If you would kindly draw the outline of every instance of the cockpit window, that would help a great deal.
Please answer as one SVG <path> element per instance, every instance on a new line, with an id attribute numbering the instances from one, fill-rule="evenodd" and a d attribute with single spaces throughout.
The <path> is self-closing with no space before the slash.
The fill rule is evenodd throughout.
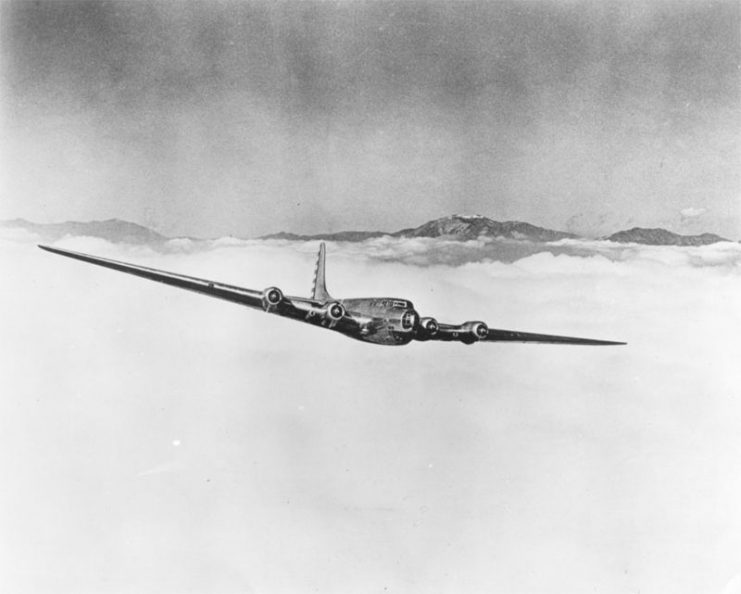
<path id="1" fill-rule="evenodd" d="M 393 302 L 393 306 L 396 307 L 407 307 L 407 302 L 398 300 L 394 300 Z"/>

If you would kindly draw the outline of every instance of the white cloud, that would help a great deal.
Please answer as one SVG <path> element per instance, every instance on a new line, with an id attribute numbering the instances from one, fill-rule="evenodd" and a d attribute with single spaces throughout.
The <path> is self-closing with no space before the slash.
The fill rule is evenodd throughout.
<path id="1" fill-rule="evenodd" d="M 27 230 L 20 227 L 8 227 L 0 226 L 0 241 L 6 242 L 29 243 L 36 241 L 39 239 L 37 235 Z"/>
<path id="2" fill-rule="evenodd" d="M 681 210 L 680 213 L 684 218 L 695 218 L 701 216 L 707 212 L 706 208 L 689 207 Z"/>
<path id="3" fill-rule="evenodd" d="M 737 574 L 737 575 L 733 577 L 723 589 L 720 594 L 741 594 L 741 574 Z"/>
<path id="4" fill-rule="evenodd" d="M 411 298 L 421 312 L 450 322 L 482 318 L 495 327 L 628 340 L 627 348 L 584 348 L 526 345 L 413 344 L 402 348 L 373 347 L 321 330 L 49 254 L 16 240 L 0 244 L 0 336 L 0 468 L 5 482 L 0 498 L 0 590 L 18 592 L 94 592 L 368 591 L 535 592 L 718 591 L 741 551 L 741 475 L 737 472 L 739 405 L 741 248 L 731 243 L 695 248 L 628 247 L 598 242 L 566 245 L 550 253 L 488 243 L 457 244 L 383 238 L 360 244 L 329 244 L 328 288 L 338 296 L 395 295 Z M 66 239 L 65 247 L 255 288 L 276 284 L 292 295 L 310 292 L 316 244 L 227 240 L 169 246 L 164 252 L 88 239 Z"/>

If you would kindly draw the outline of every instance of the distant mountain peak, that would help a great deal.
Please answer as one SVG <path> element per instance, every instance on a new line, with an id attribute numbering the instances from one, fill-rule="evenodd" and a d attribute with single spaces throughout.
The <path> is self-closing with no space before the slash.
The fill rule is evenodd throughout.
<path id="1" fill-rule="evenodd" d="M 480 238 L 500 238 L 546 242 L 577 237 L 573 234 L 544 228 L 520 221 L 509 221 L 501 222 L 493 220 L 481 215 L 453 215 L 430 221 L 416 228 L 405 229 L 390 235 L 401 237 L 448 237 L 460 240 L 472 240 Z"/>

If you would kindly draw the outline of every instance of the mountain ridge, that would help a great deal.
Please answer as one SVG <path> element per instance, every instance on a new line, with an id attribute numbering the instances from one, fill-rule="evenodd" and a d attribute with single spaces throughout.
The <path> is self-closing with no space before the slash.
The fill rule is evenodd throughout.
<path id="1" fill-rule="evenodd" d="M 300 241 L 316 240 L 357 242 L 380 237 L 409 238 L 441 238 L 463 241 L 482 239 L 502 239 L 543 243 L 558 241 L 564 239 L 588 239 L 575 234 L 541 227 L 522 221 L 496 221 L 480 215 L 452 215 L 428 221 L 417 227 L 408 228 L 393 232 L 373 231 L 345 231 L 307 235 L 283 231 L 258 237 L 258 239 L 274 239 Z M 66 236 L 85 236 L 101 238 L 115 243 L 152 244 L 161 244 L 173 238 L 165 236 L 142 225 L 119 219 L 86 222 L 70 221 L 59 223 L 36 223 L 19 218 L 0 222 L 0 228 L 20 228 L 35 234 L 47 241 L 55 241 Z M 649 228 L 635 227 L 599 239 L 619 243 L 633 243 L 652 245 L 699 246 L 730 240 L 711 233 L 705 233 L 697 235 L 683 235 L 660 228 Z"/>
<path id="2" fill-rule="evenodd" d="M 649 228 L 635 227 L 631 229 L 620 231 L 607 237 L 606 240 L 621 243 L 637 243 L 649 245 L 659 245 L 694 246 L 707 245 L 720 242 L 731 241 L 714 234 L 708 233 L 704 233 L 697 235 L 683 235 L 672 232 L 662 228 Z"/>
<path id="3" fill-rule="evenodd" d="M 282 232 L 261 236 L 260 239 L 317 240 L 340 241 L 357 241 L 384 236 L 403 238 L 423 237 L 436 238 L 447 238 L 462 241 L 474 240 L 482 237 L 537 241 L 555 241 L 567 238 L 579 238 L 575 234 L 543 228 L 521 221 L 509 221 L 499 222 L 480 215 L 452 215 L 429 221 L 417 227 L 408 228 L 393 232 L 369 231 L 348 231 L 307 235 Z"/>
<path id="4" fill-rule="evenodd" d="M 342 241 L 357 241 L 384 236 L 403 238 L 410 237 L 448 238 L 463 241 L 485 238 L 543 242 L 551 242 L 563 239 L 589 239 L 577 234 L 540 227 L 523 221 L 509 221 L 499 222 L 480 215 L 452 215 L 429 221 L 417 227 L 404 229 L 394 232 L 366 231 L 349 231 L 308 235 L 283 232 L 261 236 L 260 239 L 313 240 Z M 660 228 L 650 228 L 634 227 L 598 239 L 620 243 L 636 243 L 648 245 L 666 245 L 689 246 L 709 245 L 713 243 L 731 241 L 715 234 L 683 235 Z"/>
<path id="5" fill-rule="evenodd" d="M 48 241 L 55 241 L 67 236 L 85 236 L 105 239 L 115 243 L 163 243 L 170 238 L 160 234 L 147 227 L 132 222 L 114 218 L 101 221 L 68 221 L 60 223 L 36 223 L 20 218 L 10 220 L 0 221 L 0 228 L 20 228 L 35 234 Z"/>

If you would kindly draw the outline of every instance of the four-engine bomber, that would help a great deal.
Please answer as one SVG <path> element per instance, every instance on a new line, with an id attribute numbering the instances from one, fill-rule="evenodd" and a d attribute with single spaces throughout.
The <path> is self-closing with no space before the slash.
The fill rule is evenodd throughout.
<path id="1" fill-rule="evenodd" d="M 404 345 L 414 341 L 453 341 L 469 344 L 480 342 L 527 342 L 584 345 L 616 345 L 625 343 L 619 342 L 491 329 L 483 321 L 469 321 L 459 325 L 439 323 L 434 317 L 420 317 L 411 301 L 401 298 L 372 297 L 366 298 L 334 299 L 327 291 L 325 277 L 325 243 L 320 243 L 311 298 L 287 296 L 277 287 L 273 286 L 260 291 L 154 269 L 66 250 L 40 245 L 44 250 L 71 258 L 116 270 L 187 290 L 200 293 L 336 331 L 355 339 L 379 345 Z"/>

